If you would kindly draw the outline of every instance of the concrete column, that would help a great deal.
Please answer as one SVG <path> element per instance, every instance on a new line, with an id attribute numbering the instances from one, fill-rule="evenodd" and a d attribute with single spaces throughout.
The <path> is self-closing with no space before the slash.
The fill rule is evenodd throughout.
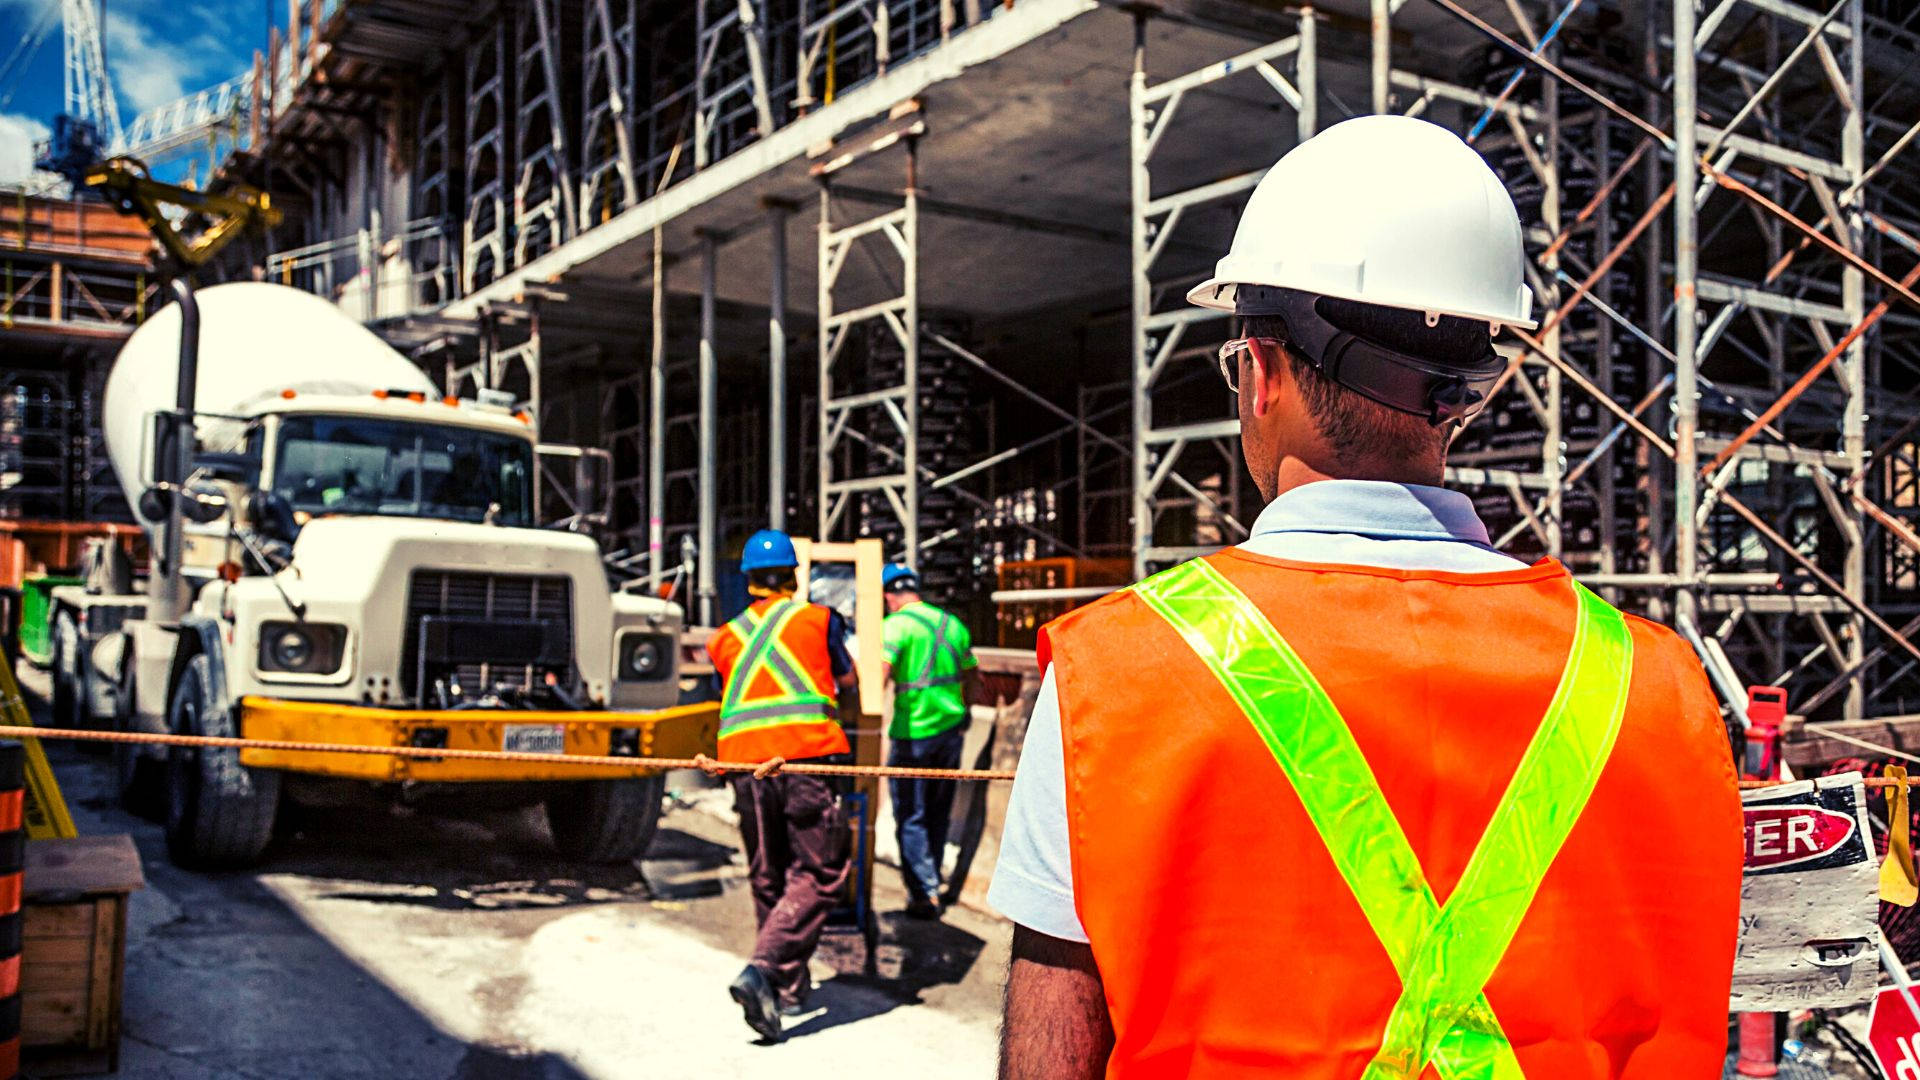
<path id="1" fill-rule="evenodd" d="M 769 373 L 768 438 L 769 527 L 786 530 L 786 467 L 787 369 L 786 346 L 787 290 L 787 219 L 792 207 L 785 203 L 770 201 L 767 205 L 771 268 L 769 310 Z"/>
<path id="2" fill-rule="evenodd" d="M 665 457 L 666 358 L 665 353 L 665 321 L 666 267 L 660 230 L 654 232 L 651 337 L 648 401 L 647 497 L 648 501 L 648 572 L 657 588 L 664 571 Z"/>
<path id="3" fill-rule="evenodd" d="M 713 233 L 702 234 L 702 271 L 698 376 L 699 409 L 698 414 L 697 535 L 698 550 L 697 587 L 699 617 L 702 625 L 717 626 L 717 598 L 715 567 L 717 548 L 717 376 L 715 307 L 717 240 Z"/>
<path id="4" fill-rule="evenodd" d="M 1376 114 L 1387 113 L 1389 92 L 1390 44 L 1390 0 L 1371 0 L 1371 47 L 1370 51 L 1371 69 L 1371 111 Z"/>

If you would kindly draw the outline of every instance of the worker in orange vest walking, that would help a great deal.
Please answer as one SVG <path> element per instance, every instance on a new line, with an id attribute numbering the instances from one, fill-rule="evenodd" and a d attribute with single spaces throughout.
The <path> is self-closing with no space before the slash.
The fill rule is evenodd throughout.
<path id="1" fill-rule="evenodd" d="M 784 1039 L 780 1016 L 802 1010 L 811 987 L 807 964 L 848 879 L 851 847 L 836 788 L 821 776 L 780 773 L 777 767 L 788 762 L 850 763 L 850 746 L 846 732 L 859 710 L 857 685 L 842 618 L 831 609 L 796 598 L 798 558 L 790 536 L 764 529 L 748 539 L 741 562 L 753 601 L 742 614 L 716 631 L 707 645 L 722 686 L 718 753 L 721 761 L 768 763 L 760 772 L 731 777 L 749 869 L 758 930 L 752 959 L 728 989 L 751 1029 L 773 1043 Z"/>
<path id="2" fill-rule="evenodd" d="M 1672 631 L 1613 609 L 1550 558 L 1528 565 L 1495 551 L 1467 496 L 1440 488 L 1448 437 L 1482 405 L 1507 363 L 1491 347 L 1502 326 L 1533 327 L 1518 214 L 1500 182 L 1474 151 L 1446 129 L 1407 117 L 1374 115 L 1341 123 L 1289 152 L 1256 186 L 1228 253 L 1189 301 L 1236 317 L 1219 362 L 1238 403 L 1244 461 L 1268 503 L 1244 544 L 1166 571 L 1053 622 L 1042 636 L 1043 685 L 1027 733 L 989 901 L 1016 923 L 1003 1033 L 1003 1078 L 1287 1077 L 1291 1080 L 1673 1080 L 1720 1075 L 1739 905 L 1741 817 L 1731 751 L 1700 664 Z"/>

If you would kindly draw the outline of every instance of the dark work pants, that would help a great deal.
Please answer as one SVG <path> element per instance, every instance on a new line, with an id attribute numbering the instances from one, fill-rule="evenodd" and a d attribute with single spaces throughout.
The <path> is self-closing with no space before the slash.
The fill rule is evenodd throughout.
<path id="1" fill-rule="evenodd" d="M 891 779 L 889 786 L 903 874 L 911 900 L 937 900 L 940 896 L 940 874 L 957 783 L 951 780 Z M 892 766 L 951 769 L 959 767 L 965 735 L 965 723 L 927 739 L 892 739 L 887 763 Z"/>
<path id="2" fill-rule="evenodd" d="M 806 966 L 817 945 L 825 921 L 839 901 L 850 870 L 850 846 L 847 826 L 836 808 L 835 789 L 818 776 L 779 774 L 760 781 L 743 774 L 731 778 L 748 862 L 758 930 L 753 959 L 785 1003 L 793 1001 L 811 988 Z"/>

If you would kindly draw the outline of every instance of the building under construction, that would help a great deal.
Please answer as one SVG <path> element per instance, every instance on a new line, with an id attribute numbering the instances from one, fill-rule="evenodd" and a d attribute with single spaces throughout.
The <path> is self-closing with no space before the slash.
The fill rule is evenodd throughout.
<path id="1" fill-rule="evenodd" d="M 1182 300 L 1227 245 L 1241 203 L 1269 164 L 1303 137 L 1349 116 L 1392 110 L 1460 131 L 1508 182 L 1526 224 L 1540 328 L 1512 339 L 1520 357 L 1491 405 L 1458 436 L 1449 467 L 1507 550 L 1557 557 L 1615 602 L 1679 624 L 1736 711 L 1749 684 L 1787 685 L 1794 711 L 1830 720 L 1920 713 L 1920 534 L 1920 148 L 1920 18 L 1896 0 L 1712 0 L 1333 0 L 1323 5 L 1217 0 L 1108 4 L 1082 0 L 498 0 L 292 0 L 283 27 L 217 109 L 181 109 L 156 137 L 217 146 L 213 175 L 264 188 L 287 217 L 269 236 L 230 248 L 226 276 L 261 275 L 336 299 L 449 384 L 510 390 L 540 417 L 544 438 L 608 448 L 615 467 L 609 553 L 636 572 L 685 575 L 690 613 L 711 624 L 740 540 L 769 521 L 821 537 L 879 536 L 1005 644 L 1030 643 L 1034 620 L 1132 576 L 1241 539 L 1260 505 L 1239 463 L 1231 400 L 1211 361 L 1229 322 Z"/>

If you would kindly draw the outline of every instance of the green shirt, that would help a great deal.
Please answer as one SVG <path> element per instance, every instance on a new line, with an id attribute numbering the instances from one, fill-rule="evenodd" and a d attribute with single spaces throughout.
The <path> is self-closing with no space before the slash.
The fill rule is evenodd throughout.
<path id="1" fill-rule="evenodd" d="M 883 652 L 891 668 L 895 688 L 894 711 L 888 735 L 893 738 L 921 739 L 938 735 L 964 723 L 968 717 L 962 672 L 976 667 L 968 631 L 958 619 L 925 602 L 915 602 L 886 617 L 883 624 Z"/>

